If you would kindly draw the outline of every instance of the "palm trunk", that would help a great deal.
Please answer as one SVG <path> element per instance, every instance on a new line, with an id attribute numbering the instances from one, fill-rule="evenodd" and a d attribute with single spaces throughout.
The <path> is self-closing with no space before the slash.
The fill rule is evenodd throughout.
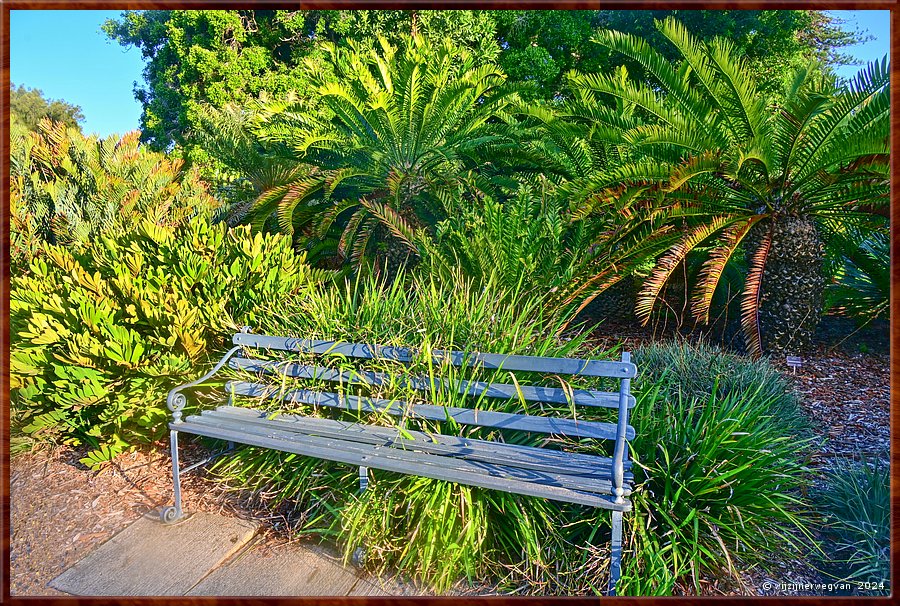
<path id="1" fill-rule="evenodd" d="M 405 274 L 418 264 L 419 258 L 411 252 L 407 245 L 393 236 L 385 226 L 379 224 L 373 233 L 373 239 L 376 249 L 376 255 L 375 262 L 378 270 L 388 282 L 394 282 L 402 270 Z"/>
<path id="2" fill-rule="evenodd" d="M 793 216 L 782 216 L 774 219 L 771 245 L 763 274 L 759 311 L 759 322 L 763 352 L 778 355 L 794 355 L 811 348 L 816 328 L 821 318 L 824 287 L 823 265 L 824 249 L 814 222 L 810 218 Z M 754 250 L 769 226 L 760 224 L 749 237 L 750 251 Z"/>

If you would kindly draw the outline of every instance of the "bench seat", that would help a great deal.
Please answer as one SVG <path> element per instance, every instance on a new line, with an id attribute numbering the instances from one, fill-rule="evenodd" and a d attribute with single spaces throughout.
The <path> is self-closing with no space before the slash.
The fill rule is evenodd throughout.
<path id="1" fill-rule="evenodd" d="M 358 467 L 360 491 L 367 488 L 371 469 L 448 481 L 481 488 L 610 510 L 611 524 L 609 595 L 613 595 L 621 570 L 623 514 L 632 510 L 631 496 L 634 484 L 627 444 L 637 433 L 628 422 L 630 411 L 637 403 L 629 387 L 638 370 L 624 351 L 619 361 L 432 349 L 424 351 L 396 346 L 253 334 L 246 327 L 232 337 L 233 346 L 206 375 L 169 391 L 166 404 L 173 414 L 170 429 L 174 501 L 160 516 L 169 524 L 183 517 L 177 435 L 185 433 Z M 186 391 L 211 379 L 227 363 L 232 372 L 223 386 L 222 406 L 185 416 Z M 597 444 L 598 439 L 608 444 L 599 451 L 612 457 L 562 450 Z M 589 388 L 609 386 L 618 383 L 616 392 Z M 339 414 L 327 419 L 320 414 L 328 409 Z M 582 382 L 582 376 L 599 379 Z"/>
<path id="2" fill-rule="evenodd" d="M 631 511 L 631 502 L 615 503 L 610 479 L 612 462 L 610 458 L 415 431 L 356 423 L 313 417 L 280 414 L 273 418 L 269 412 L 233 406 L 221 406 L 186 418 L 176 427 L 177 431 L 329 460 L 352 465 L 422 476 L 469 485 L 620 511 Z M 625 497 L 631 494 L 632 473 L 625 472 Z"/>

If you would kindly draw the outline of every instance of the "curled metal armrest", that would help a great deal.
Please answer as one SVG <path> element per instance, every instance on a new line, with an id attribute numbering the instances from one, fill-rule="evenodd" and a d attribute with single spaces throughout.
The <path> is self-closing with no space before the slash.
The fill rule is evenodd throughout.
<path id="1" fill-rule="evenodd" d="M 184 394 L 180 393 L 183 390 L 200 384 L 212 377 L 233 355 L 242 349 L 242 346 L 238 345 L 229 350 L 221 360 L 216 364 L 212 370 L 202 377 L 191 382 L 176 387 L 169 392 L 167 399 L 167 406 L 173 413 L 174 422 L 180 422 L 181 410 L 186 405 L 186 398 Z"/>

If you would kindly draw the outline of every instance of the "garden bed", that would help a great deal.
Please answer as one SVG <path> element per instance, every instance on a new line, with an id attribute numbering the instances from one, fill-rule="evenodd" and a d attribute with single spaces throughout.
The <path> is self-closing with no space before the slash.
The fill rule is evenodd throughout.
<path id="1" fill-rule="evenodd" d="M 11 464 L 11 594 L 16 595 L 56 595 L 46 583 L 129 523 L 171 501 L 171 470 L 167 452 L 161 449 L 128 453 L 119 456 L 101 472 L 92 472 L 77 461 L 85 454 L 74 447 L 46 448 L 14 458 Z M 848 353 L 821 345 L 817 355 L 808 357 L 795 375 L 783 368 L 792 379 L 817 434 L 826 439 L 810 460 L 810 467 L 823 472 L 840 459 L 889 452 L 889 358 L 883 353 Z M 228 488 L 194 471 L 183 478 L 185 510 L 223 513 L 261 522 L 272 541 L 289 540 L 300 521 L 287 505 L 274 509 L 266 507 L 266 495 Z M 817 570 L 817 562 L 792 560 L 774 563 L 775 570 L 769 575 L 760 570 L 747 570 L 742 573 L 743 588 L 732 578 L 701 580 L 701 593 L 713 595 L 830 595 L 834 593 L 809 590 L 779 590 L 773 586 L 779 583 L 827 583 L 831 580 Z M 198 445 L 188 444 L 182 453 L 186 465 L 202 459 L 209 454 Z M 631 349 L 646 341 L 647 334 L 635 329 L 625 334 L 626 348 Z M 453 593 L 469 592 L 491 593 L 489 586 L 476 589 L 459 586 Z"/>

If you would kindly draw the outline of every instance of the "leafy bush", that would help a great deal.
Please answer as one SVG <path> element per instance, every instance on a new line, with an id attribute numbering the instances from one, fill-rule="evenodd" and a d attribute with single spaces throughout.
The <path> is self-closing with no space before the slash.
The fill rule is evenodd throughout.
<path id="1" fill-rule="evenodd" d="M 423 232 L 418 233 L 419 250 L 423 260 L 420 269 L 444 280 L 452 280 L 454 272 L 461 271 L 480 285 L 492 278 L 505 288 L 542 296 L 547 310 L 565 319 L 564 328 L 597 296 L 647 263 L 647 232 L 630 229 L 615 212 L 576 220 L 569 210 L 570 191 L 542 178 L 535 184 L 518 183 L 513 190 L 492 186 L 483 191 L 472 180 L 466 183 L 467 192 L 443 198 L 448 218 L 437 224 L 434 237 Z M 652 240 L 651 250 L 658 241 Z"/>
<path id="2" fill-rule="evenodd" d="M 836 553 L 832 554 L 829 563 L 838 566 L 844 579 L 861 582 L 883 582 L 886 586 L 883 593 L 890 594 L 890 509 L 889 466 L 880 460 L 871 463 L 864 461 L 860 464 L 849 462 L 840 462 L 828 475 L 826 488 L 820 495 L 829 530 L 836 540 Z"/>
<path id="3" fill-rule="evenodd" d="M 121 137 L 111 136 L 104 139 L 83 135 L 78 128 L 43 119 L 36 133 L 21 128 L 12 130 L 10 163 L 11 257 L 14 266 L 24 266 L 44 241 L 54 244 L 79 244 L 94 240 L 107 231 L 127 231 L 145 219 L 161 225 L 175 225 L 194 215 L 214 208 L 218 204 L 209 194 L 195 171 L 182 172 L 183 162 L 143 148 L 139 143 L 139 131 L 134 131 Z"/>
<path id="4" fill-rule="evenodd" d="M 83 462 L 96 467 L 132 445 L 159 438 L 166 430 L 165 392 L 175 385 L 196 376 L 209 357 L 223 348 L 225 335 L 241 323 L 256 323 L 259 310 L 325 276 L 325 272 L 311 270 L 292 250 L 288 239 L 276 236 L 249 235 L 249 228 L 227 230 L 224 225 L 212 226 L 204 219 L 196 219 L 179 228 L 163 227 L 146 220 L 134 231 L 103 237 L 77 253 L 60 246 L 45 245 L 45 254 L 32 260 L 29 274 L 13 277 L 11 292 L 11 398 L 17 429 L 34 437 L 88 445 L 93 449 Z"/>
<path id="5" fill-rule="evenodd" d="M 631 446 L 639 487 L 633 497 L 634 512 L 626 518 L 630 536 L 630 550 L 625 559 L 621 590 L 632 595 L 671 594 L 677 584 L 682 590 L 691 585 L 698 591 L 701 574 L 732 573 L 741 583 L 738 573 L 742 564 L 766 565 L 767 557 L 780 552 L 797 552 L 810 536 L 805 521 L 807 506 L 799 494 L 807 483 L 807 469 L 800 463 L 809 441 L 795 437 L 781 417 L 784 404 L 775 393 L 766 393 L 764 382 L 741 389 L 722 390 L 715 379 L 706 398 L 671 393 L 671 379 L 664 375 L 654 384 L 642 381 L 645 386 L 631 420 L 637 435 Z M 725 381 L 736 382 L 725 374 Z"/>

